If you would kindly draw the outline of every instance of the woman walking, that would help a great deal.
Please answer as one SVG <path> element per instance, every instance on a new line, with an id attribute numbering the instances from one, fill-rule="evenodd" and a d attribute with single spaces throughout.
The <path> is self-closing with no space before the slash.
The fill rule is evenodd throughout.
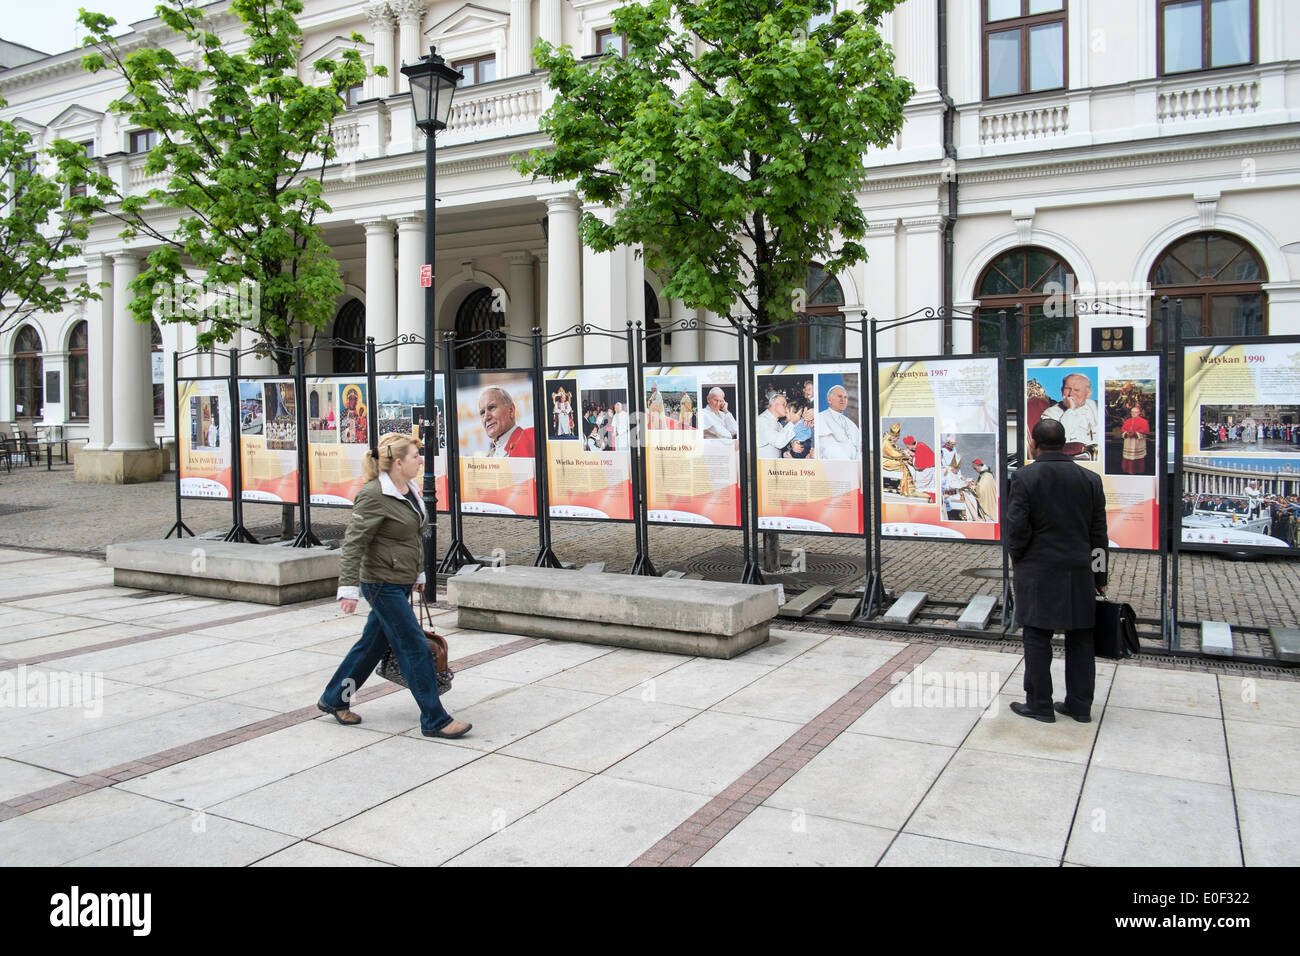
<path id="1" fill-rule="evenodd" d="M 348 708 L 351 701 L 391 645 L 398 664 L 421 711 L 421 731 L 426 737 L 459 738 L 472 729 L 469 723 L 453 720 L 439 700 L 434 662 L 421 628 L 409 603 L 411 591 L 424 592 L 422 533 L 428 519 L 414 479 L 422 466 L 421 443 L 404 433 L 389 433 L 378 441 L 378 460 L 367 451 L 362 471 L 367 481 L 357 495 L 341 551 L 338 599 L 345 614 L 355 612 L 358 597 L 363 595 L 372 607 L 361 637 L 344 658 L 317 705 L 343 725 L 361 724 L 361 717 Z"/>

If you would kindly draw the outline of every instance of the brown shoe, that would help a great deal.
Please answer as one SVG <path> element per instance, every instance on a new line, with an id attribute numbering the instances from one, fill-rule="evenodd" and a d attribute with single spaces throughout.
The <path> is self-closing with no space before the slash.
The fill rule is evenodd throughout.
<path id="1" fill-rule="evenodd" d="M 454 720 L 435 731 L 422 731 L 424 736 L 448 739 L 454 739 L 462 737 L 472 729 L 472 724 L 461 721 Z"/>
<path id="2" fill-rule="evenodd" d="M 341 724 L 350 726 L 360 724 L 362 720 L 361 716 L 347 708 L 332 708 L 327 706 L 322 699 L 317 705 L 319 710 L 332 715 Z"/>

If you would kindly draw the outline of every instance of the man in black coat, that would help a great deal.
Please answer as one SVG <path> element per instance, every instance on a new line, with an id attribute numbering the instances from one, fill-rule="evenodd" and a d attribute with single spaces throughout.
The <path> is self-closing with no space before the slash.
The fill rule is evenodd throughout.
<path id="1" fill-rule="evenodd" d="M 1054 723 L 1054 710 L 1082 722 L 1089 722 L 1095 679 L 1093 632 L 1095 620 L 1095 596 L 1105 593 L 1108 538 L 1104 488 L 1100 477 L 1064 454 L 1065 432 L 1059 421 L 1039 420 L 1027 442 L 1033 463 L 1012 473 L 1003 524 L 1014 566 L 1015 618 L 1023 626 L 1026 704 L 1011 703 L 1014 713 Z M 1054 631 L 1066 632 L 1066 695 L 1063 703 L 1052 704 L 1051 639 Z"/>

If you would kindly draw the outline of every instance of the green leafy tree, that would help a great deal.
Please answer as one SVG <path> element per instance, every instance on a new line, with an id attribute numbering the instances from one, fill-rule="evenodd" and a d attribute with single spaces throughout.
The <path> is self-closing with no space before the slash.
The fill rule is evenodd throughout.
<path id="1" fill-rule="evenodd" d="M 144 165 L 145 175 L 166 174 L 157 186 L 127 197 L 71 142 L 56 143 L 62 166 L 86 195 L 72 199 L 78 212 L 120 220 L 123 238 L 143 237 L 156 243 L 132 288 L 131 310 L 141 322 L 153 318 L 196 325 L 201 346 L 230 341 L 243 326 L 255 330 L 283 373 L 291 366 L 291 344 L 299 328 L 324 328 L 332 318 L 333 302 L 343 289 L 340 272 L 316 222 L 330 208 L 321 197 L 325 167 L 335 156 L 332 121 L 344 110 L 342 92 L 365 79 L 366 68 L 356 50 L 344 50 L 340 59 L 315 61 L 314 69 L 329 78 L 323 87 L 303 82 L 298 74 L 303 35 L 295 19 L 302 10 L 301 0 L 232 0 L 229 9 L 242 20 L 247 43 L 231 44 L 209 29 L 194 0 L 158 5 L 157 14 L 187 45 L 141 45 L 126 52 L 110 33 L 114 19 L 83 10 L 78 21 L 88 30 L 83 66 L 91 72 L 112 71 L 124 80 L 125 92 L 108 109 L 159 136 Z M 192 269 L 203 276 L 204 297 L 187 280 Z M 176 226 L 163 227 L 173 212 L 180 214 Z"/>
<path id="2" fill-rule="evenodd" d="M 523 173 L 571 182 L 584 201 L 612 209 L 611 223 L 589 214 L 583 217 L 583 242 L 600 251 L 624 244 L 642 244 L 647 265 L 666 278 L 664 294 L 729 317 L 737 304 L 762 326 L 797 313 L 808 266 L 815 258 L 832 274 L 866 258 L 861 243 L 867 224 L 856 197 L 865 182 L 864 152 L 891 143 L 901 127 L 912 85 L 894 72 L 892 51 L 877 32 L 880 18 L 897 0 L 865 0 L 860 9 L 831 14 L 831 0 L 653 0 L 614 11 L 615 30 L 626 39 L 627 53 L 577 61 L 568 48 L 539 43 L 535 53 L 558 97 L 540 122 L 555 148 L 535 151 L 518 164 Z"/>
<path id="3" fill-rule="evenodd" d="M 14 126 L 12 122 L 0 120 L 0 332 L 10 330 L 34 312 L 60 312 L 69 302 L 99 297 L 83 282 L 70 289 L 66 286 L 68 271 L 66 261 L 81 254 L 80 243 L 88 236 L 88 222 L 65 205 L 66 180 L 60 176 L 50 177 L 41 172 L 41 156 L 35 148 L 31 134 Z M 0 98 L 0 110 L 6 106 Z"/>
<path id="4" fill-rule="evenodd" d="M 568 48 L 539 43 L 535 55 L 558 96 L 540 122 L 555 148 L 533 152 L 519 164 L 521 172 L 573 183 L 582 200 L 612 209 L 610 223 L 588 213 L 583 219 L 583 242 L 597 250 L 641 243 L 647 264 L 666 280 L 663 294 L 732 319 L 736 303 L 761 327 L 788 319 L 805 308 L 807 266 L 819 259 L 831 275 L 867 257 L 860 242 L 868 225 L 856 197 L 867 179 L 863 156 L 870 147 L 887 147 L 901 128 L 912 85 L 894 72 L 892 51 L 877 31 L 881 16 L 894 8 L 897 0 L 863 0 L 859 10 L 832 13 L 831 0 L 653 0 L 614 11 L 615 30 L 625 38 L 627 53 L 578 62 Z M 779 565 L 779 536 L 764 533 L 765 570 Z"/>

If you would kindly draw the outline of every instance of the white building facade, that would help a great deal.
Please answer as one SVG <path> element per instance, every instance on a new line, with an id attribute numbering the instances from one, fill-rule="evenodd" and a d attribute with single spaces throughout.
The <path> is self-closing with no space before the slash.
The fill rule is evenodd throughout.
<path id="1" fill-rule="evenodd" d="M 1300 0 L 906 0 L 883 22 L 900 70 L 917 85 L 904 129 L 891 148 L 869 154 L 867 261 L 837 276 L 809 275 L 811 309 L 830 323 L 819 332 L 793 332 L 771 348 L 774 360 L 861 355 L 862 336 L 834 325 L 946 306 L 985 319 L 922 322 L 881 336 L 884 354 L 962 353 L 998 348 L 997 311 L 1021 304 L 1032 318 L 1020 346 L 1029 351 L 1091 351 L 1095 331 L 1125 329 L 1138 349 L 1159 340 L 1158 300 L 1180 298 L 1188 334 L 1300 334 L 1300 126 Z M 345 280 L 326 338 L 383 342 L 424 329 L 424 149 L 399 69 L 432 47 L 467 73 L 448 130 L 438 136 L 437 329 L 560 332 L 580 322 L 621 331 L 629 321 L 717 320 L 661 295 L 664 278 L 647 271 L 634 248 L 597 254 L 579 242 L 580 200 L 561 184 L 528 181 L 513 170 L 512 158 L 546 143 L 536 124 L 552 97 L 530 56 L 537 37 L 592 55 L 612 44 L 612 0 L 481 0 L 474 2 L 306 0 L 301 76 L 311 79 L 311 63 L 365 37 L 360 53 L 389 76 L 370 78 L 335 125 L 339 159 L 327 172 L 324 196 L 334 211 L 320 220 Z M 0 422 L 51 426 L 84 443 L 85 477 L 122 481 L 150 476 L 129 460 L 172 436 L 172 352 L 194 345 L 194 330 L 181 324 L 152 329 L 131 319 L 124 293 L 150 246 L 123 242 L 106 222 L 96 227 L 71 277 L 102 286 L 102 301 L 34 317 L 0 334 Z M 85 143 L 127 194 L 153 185 L 142 173 L 149 137 L 105 110 L 121 89 L 111 76 L 85 74 L 75 50 L 0 71 L 5 117 L 32 132 L 39 146 L 59 137 Z M 733 358 L 735 341 L 702 328 L 667 335 L 654 358 L 668 362 Z M 620 343 L 594 336 L 556 344 L 546 358 L 554 364 L 622 360 Z M 529 365 L 526 345 L 466 353 L 460 365 Z M 354 352 L 321 349 L 308 362 L 309 374 L 354 370 Z M 380 371 L 420 369 L 423 348 L 405 345 L 380 356 Z M 156 19 L 136 23 L 123 45 L 175 42 Z M 237 43 L 241 25 L 218 3 L 206 9 L 213 23 Z M 206 358 L 190 374 L 223 374 L 226 364 Z M 271 372 L 269 362 L 249 360 L 243 373 Z"/>

